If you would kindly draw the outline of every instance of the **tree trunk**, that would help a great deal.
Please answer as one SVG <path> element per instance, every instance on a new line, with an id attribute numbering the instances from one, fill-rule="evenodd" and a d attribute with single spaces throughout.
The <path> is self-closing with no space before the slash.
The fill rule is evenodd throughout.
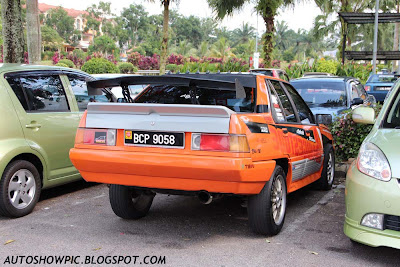
<path id="1" fill-rule="evenodd" d="M 163 37 L 161 47 L 160 67 L 160 75 L 165 74 L 166 61 L 167 57 L 168 43 L 168 33 L 169 13 L 169 6 L 170 0 L 164 0 L 162 1 L 164 8 L 163 28 Z"/>
<path id="2" fill-rule="evenodd" d="M 266 31 L 263 37 L 264 41 L 264 45 L 263 49 L 265 54 L 264 59 L 264 63 L 265 67 L 271 67 L 272 61 L 271 56 L 273 49 L 273 37 L 275 32 L 274 21 L 274 12 L 268 4 L 262 14 L 262 16 L 266 26 Z"/>
<path id="3" fill-rule="evenodd" d="M 2 28 L 3 38 L 3 61 L 6 63 L 24 63 L 24 49 L 23 26 L 21 16 L 21 5 L 20 0 L 1 0 L 1 6 L 2 22 L 3 30 Z"/>
<path id="4" fill-rule="evenodd" d="M 39 19 L 38 0 L 27 0 L 26 4 L 27 36 L 27 42 L 29 62 L 31 64 L 39 64 L 41 59 L 41 40 L 40 23 Z"/>

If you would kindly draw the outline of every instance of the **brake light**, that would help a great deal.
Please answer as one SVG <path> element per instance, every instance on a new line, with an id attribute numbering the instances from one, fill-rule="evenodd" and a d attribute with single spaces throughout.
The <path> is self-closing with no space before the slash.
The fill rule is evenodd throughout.
<path id="1" fill-rule="evenodd" d="M 370 91 L 371 87 L 369 86 L 365 86 L 364 89 L 365 87 L 365 91 Z"/>
<path id="2" fill-rule="evenodd" d="M 114 129 L 100 129 L 82 128 L 78 128 L 75 140 L 75 144 L 99 145 L 115 146 L 116 142 L 116 130 Z"/>
<path id="3" fill-rule="evenodd" d="M 191 150 L 211 151 L 232 152 L 248 152 L 250 151 L 246 135 L 215 134 L 205 134 L 194 133 L 192 136 L 192 141 Z"/>

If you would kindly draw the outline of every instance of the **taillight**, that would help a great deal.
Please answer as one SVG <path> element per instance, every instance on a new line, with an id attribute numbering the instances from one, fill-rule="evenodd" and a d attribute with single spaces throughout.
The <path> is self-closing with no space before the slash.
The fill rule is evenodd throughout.
<path id="1" fill-rule="evenodd" d="M 365 91 L 370 91 L 371 87 L 369 86 L 365 86 L 364 89 L 365 87 Z"/>
<path id="2" fill-rule="evenodd" d="M 233 152 L 248 152 L 250 151 L 247 139 L 245 135 L 215 134 L 207 134 L 193 133 L 192 136 L 191 149 L 194 150 L 210 151 Z"/>
<path id="3" fill-rule="evenodd" d="M 114 129 L 100 129 L 82 128 L 78 128 L 76 135 L 75 142 L 75 144 L 99 145 L 115 146 L 116 142 L 116 130 Z"/>

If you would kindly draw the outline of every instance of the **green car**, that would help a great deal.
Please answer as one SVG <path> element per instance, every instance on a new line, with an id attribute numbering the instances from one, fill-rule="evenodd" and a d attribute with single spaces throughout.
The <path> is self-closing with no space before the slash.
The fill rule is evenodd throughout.
<path id="1" fill-rule="evenodd" d="M 358 123 L 374 124 L 373 128 L 362 144 L 357 158 L 351 166 L 347 174 L 345 195 L 346 205 L 346 214 L 344 228 L 344 232 L 351 240 L 372 246 L 385 246 L 400 249 L 400 89 L 400 81 L 398 81 L 389 94 L 379 115 L 374 123 L 375 114 L 373 108 L 359 107 L 353 111 L 353 120 Z"/>
<path id="2" fill-rule="evenodd" d="M 0 64 L 0 71 L 0 209 L 0 215 L 11 217 L 20 217 L 28 214 L 32 211 L 38 200 L 42 189 L 48 188 L 81 179 L 79 172 L 73 166 L 69 158 L 69 150 L 73 147 L 75 135 L 80 119 L 89 102 L 93 101 L 102 102 L 115 102 L 116 99 L 109 90 L 104 90 L 102 95 L 90 98 L 87 93 L 86 82 L 95 79 L 84 72 L 72 69 L 44 66 L 35 66 L 12 64 Z"/>

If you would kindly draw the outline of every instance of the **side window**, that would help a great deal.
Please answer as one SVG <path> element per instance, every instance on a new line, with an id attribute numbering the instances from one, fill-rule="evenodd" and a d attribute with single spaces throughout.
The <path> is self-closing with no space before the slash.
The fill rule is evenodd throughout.
<path id="1" fill-rule="evenodd" d="M 297 109 L 300 120 L 302 124 L 313 124 L 314 122 L 314 118 L 312 113 L 305 102 L 297 92 L 292 86 L 288 84 L 284 84 L 284 85 L 292 99 Z"/>
<path id="2" fill-rule="evenodd" d="M 270 80 L 270 81 L 274 88 L 281 103 L 283 109 L 283 113 L 287 122 L 298 122 L 293 108 L 288 97 L 285 93 L 283 89 L 278 81 Z"/>
<path id="3" fill-rule="evenodd" d="M 67 77 L 69 80 L 78 105 L 79 111 L 85 111 L 89 102 L 111 102 L 111 97 L 106 95 L 103 91 L 103 95 L 97 95 L 89 96 L 88 94 L 86 82 L 87 80 L 84 76 L 72 75 L 71 75 Z"/>
<path id="4" fill-rule="evenodd" d="M 25 110 L 29 110 L 28 104 L 24 93 L 20 85 L 20 83 L 19 78 L 9 77 L 7 80 L 10 86 L 14 92 L 21 104 Z"/>
<path id="5" fill-rule="evenodd" d="M 25 110 L 27 111 L 50 112 L 66 112 L 70 110 L 63 87 L 59 75 L 38 75 L 36 76 L 27 76 L 11 78 L 7 79 L 10 85 L 13 89 Z"/>
<path id="6" fill-rule="evenodd" d="M 272 110 L 274 111 L 278 123 L 282 123 L 286 121 L 285 119 L 285 115 L 284 115 L 282 106 L 281 105 L 277 94 L 273 88 L 271 88 L 271 96 Z"/>

